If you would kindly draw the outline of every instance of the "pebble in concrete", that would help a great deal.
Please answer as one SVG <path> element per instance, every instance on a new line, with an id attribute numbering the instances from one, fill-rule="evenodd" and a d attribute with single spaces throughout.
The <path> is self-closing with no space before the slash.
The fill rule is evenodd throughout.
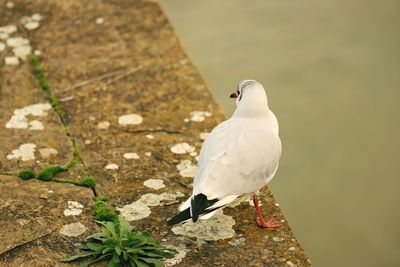
<path id="1" fill-rule="evenodd" d="M 14 8 L 15 4 L 11 1 L 7 1 L 6 6 L 6 7 L 10 9 Z"/>
<path id="2" fill-rule="evenodd" d="M 28 143 L 26 144 L 22 144 L 19 148 L 12 151 L 11 154 L 7 155 L 7 159 L 11 160 L 12 159 L 16 159 L 21 158 L 22 161 L 27 161 L 36 159 L 34 154 L 36 146 L 35 144 Z"/>
<path id="3" fill-rule="evenodd" d="M 183 154 L 192 152 L 196 149 L 195 148 L 187 143 L 179 143 L 177 144 L 176 144 L 170 148 L 171 152 L 172 152 L 176 154 Z"/>
<path id="4" fill-rule="evenodd" d="M 214 215 L 214 216 L 207 220 L 200 220 L 195 223 L 190 221 L 185 223 L 174 226 L 171 230 L 177 235 L 182 235 L 190 237 L 195 237 L 200 240 L 214 241 L 222 239 L 231 238 L 235 235 L 235 231 L 233 229 L 233 225 L 236 223 L 232 216 L 224 215 L 221 210 Z"/>
<path id="5" fill-rule="evenodd" d="M 115 170 L 119 169 L 119 166 L 117 164 L 111 163 L 107 165 L 106 164 L 105 169 L 111 170 Z"/>
<path id="6" fill-rule="evenodd" d="M 65 225 L 60 229 L 59 233 L 65 236 L 71 237 L 75 237 L 80 235 L 84 233 L 87 229 L 84 225 L 79 222 L 77 223 L 73 223 Z"/>
<path id="7" fill-rule="evenodd" d="M 0 42 L 0 52 L 4 51 L 6 46 L 4 43 Z"/>
<path id="8" fill-rule="evenodd" d="M 97 126 L 99 129 L 103 129 L 104 130 L 109 128 L 110 124 L 110 122 L 106 121 L 101 121 L 103 122 L 99 122 L 97 125 Z"/>
<path id="9" fill-rule="evenodd" d="M 120 116 L 118 121 L 120 125 L 137 125 L 142 123 L 143 121 L 143 117 L 137 114 L 127 114 L 125 115 Z"/>
<path id="10" fill-rule="evenodd" d="M 40 103 L 38 104 L 31 105 L 20 109 L 15 110 L 13 115 L 10 120 L 6 123 L 5 127 L 8 128 L 25 129 L 29 127 L 30 124 L 30 130 L 41 130 L 44 128 L 42 124 L 37 121 L 29 123 L 27 117 L 29 115 L 35 116 L 42 117 L 47 115 L 47 111 L 51 109 L 51 105 L 48 103 Z"/>
<path id="11" fill-rule="evenodd" d="M 125 159 L 139 159 L 139 155 L 136 153 L 124 153 L 123 156 Z"/>
<path id="12" fill-rule="evenodd" d="M 97 19 L 96 17 L 95 23 L 99 25 L 104 23 L 104 18 L 102 17 L 98 17 Z"/>
<path id="13" fill-rule="evenodd" d="M 165 188 L 165 185 L 163 180 L 159 179 L 149 179 L 144 182 L 144 186 L 157 190 L 164 188 Z"/>

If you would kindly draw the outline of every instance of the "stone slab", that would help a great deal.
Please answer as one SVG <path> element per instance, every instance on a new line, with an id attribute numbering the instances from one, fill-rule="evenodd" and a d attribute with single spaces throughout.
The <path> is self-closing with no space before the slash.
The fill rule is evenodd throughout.
<path id="1" fill-rule="evenodd" d="M 93 193 L 90 189 L 75 186 L 68 184 L 63 184 L 34 180 L 24 181 L 16 177 L 0 175 L 0 266 L 39 266 L 35 264 L 55 263 L 70 253 L 74 252 L 73 242 L 76 242 L 93 233 L 97 227 L 92 216 L 91 208 Z M 80 222 L 87 227 L 86 232 L 77 237 L 67 237 L 63 236 L 58 232 L 65 224 Z M 68 207 L 68 201 L 76 201 L 83 205 L 81 214 L 74 216 L 65 216 L 64 212 Z"/>

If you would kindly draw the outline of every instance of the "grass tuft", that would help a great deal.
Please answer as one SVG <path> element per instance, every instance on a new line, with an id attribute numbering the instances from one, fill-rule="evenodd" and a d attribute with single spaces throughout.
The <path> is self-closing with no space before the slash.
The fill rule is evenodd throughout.
<path id="1" fill-rule="evenodd" d="M 103 261 L 108 261 L 108 266 L 156 267 L 163 267 L 161 260 L 165 258 L 172 258 L 175 251 L 166 248 L 161 245 L 149 234 L 145 232 L 138 232 L 132 231 L 132 227 L 122 216 L 118 216 L 117 222 L 104 222 L 98 221 L 102 226 L 101 232 L 90 235 L 84 243 L 76 243 L 75 246 L 80 249 L 80 253 L 62 260 L 65 262 L 69 262 L 77 260 L 89 258 L 91 260 L 83 265 L 85 266 Z"/>

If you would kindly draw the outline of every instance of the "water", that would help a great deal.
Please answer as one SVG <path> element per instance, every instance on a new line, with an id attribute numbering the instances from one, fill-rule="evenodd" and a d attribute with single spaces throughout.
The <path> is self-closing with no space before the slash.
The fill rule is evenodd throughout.
<path id="1" fill-rule="evenodd" d="M 194 0 L 190 1 L 165 0 L 161 2 L 172 22 L 223 110 L 229 116 L 235 107 L 228 97 L 239 80 L 249 78 L 257 79 L 266 86 L 271 108 L 279 118 L 284 152 L 279 169 L 271 187 L 296 234 L 311 257 L 315 266 L 400 266 L 400 217 L 399 212 L 400 194 L 400 164 L 399 160 L 400 142 L 400 72 L 399 1 L 294 1 Z"/>

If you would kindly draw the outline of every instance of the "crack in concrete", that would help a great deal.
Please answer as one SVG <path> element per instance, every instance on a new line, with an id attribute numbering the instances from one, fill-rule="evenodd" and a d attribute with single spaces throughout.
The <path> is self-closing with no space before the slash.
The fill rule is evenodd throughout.
<path id="1" fill-rule="evenodd" d="M 82 164 L 87 175 L 91 175 L 90 174 L 81 156 L 80 148 L 74 138 L 71 131 L 62 115 L 63 113 L 60 103 L 58 99 L 52 92 L 48 84 L 47 78 L 41 66 L 41 62 L 36 55 L 32 55 L 31 60 L 36 76 L 42 89 L 47 95 L 52 108 L 58 116 L 62 124 L 67 137 L 71 141 L 73 148 L 74 161 Z M 97 195 L 95 187 L 91 187 L 94 196 L 98 196 Z"/>
<path id="2" fill-rule="evenodd" d="M 149 129 L 137 130 L 121 129 L 122 132 L 138 134 L 147 133 L 159 133 L 174 134 L 186 136 L 190 136 L 189 135 L 183 132 L 177 130 L 163 129 Z"/>

